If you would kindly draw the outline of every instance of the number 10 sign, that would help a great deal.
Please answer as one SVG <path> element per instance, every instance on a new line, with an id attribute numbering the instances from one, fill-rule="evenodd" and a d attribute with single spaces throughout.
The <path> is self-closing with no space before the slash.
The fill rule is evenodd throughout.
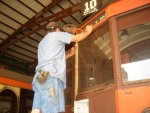
<path id="1" fill-rule="evenodd" d="M 86 16 L 87 15 L 98 11 L 98 6 L 101 5 L 100 0 L 84 0 L 82 3 L 82 12 L 83 16 Z"/>

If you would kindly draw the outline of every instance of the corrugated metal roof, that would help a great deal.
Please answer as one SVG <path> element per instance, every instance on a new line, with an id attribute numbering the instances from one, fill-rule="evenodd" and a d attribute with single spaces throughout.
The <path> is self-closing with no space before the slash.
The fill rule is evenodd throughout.
<path id="1" fill-rule="evenodd" d="M 72 8 L 76 6 L 80 6 L 80 4 L 78 4 L 82 1 L 76 0 L 53 0 L 55 1 L 49 0 L 1 0 L 0 3 L 0 13 L 1 11 L 0 18 L 0 50 L 1 56 L 5 56 L 9 57 L 14 58 L 14 59 L 24 63 L 31 64 L 35 62 L 36 61 L 37 53 L 36 54 L 38 44 L 41 39 L 43 38 L 46 33 L 45 29 L 43 28 L 51 21 L 56 21 L 61 25 L 59 26 L 63 26 L 69 23 L 70 24 L 71 23 L 76 25 L 80 24 L 81 20 L 80 7 L 76 9 L 73 13 Z"/>

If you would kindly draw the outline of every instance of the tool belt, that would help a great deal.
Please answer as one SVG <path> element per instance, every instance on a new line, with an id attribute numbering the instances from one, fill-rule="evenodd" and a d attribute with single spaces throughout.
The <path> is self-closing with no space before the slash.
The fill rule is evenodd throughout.
<path id="1" fill-rule="evenodd" d="M 43 83 L 44 83 L 50 74 L 49 71 L 45 71 L 41 69 L 37 72 L 39 72 L 39 74 L 36 78 L 38 82 L 42 84 Z"/>

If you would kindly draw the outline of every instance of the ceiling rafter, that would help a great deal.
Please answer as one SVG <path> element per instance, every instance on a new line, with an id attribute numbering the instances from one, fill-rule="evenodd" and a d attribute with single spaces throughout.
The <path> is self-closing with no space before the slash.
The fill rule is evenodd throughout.
<path id="1" fill-rule="evenodd" d="M 25 69 L 25 71 L 34 73 L 33 71 L 35 67 L 35 64 L 37 64 L 37 52 L 38 44 L 43 37 L 44 37 L 46 33 L 46 29 L 45 28 L 47 24 L 51 21 L 55 21 L 61 26 L 68 24 L 72 24 L 77 25 L 81 23 L 79 15 L 80 16 L 82 16 L 78 13 L 81 13 L 81 2 L 77 2 L 76 0 L 60 0 L 40 1 L 41 0 L 27 1 L 19 0 L 10 2 L 7 0 L 2 0 L 1 4 L 3 9 L 1 10 L 3 18 L 0 20 L 4 20 L 0 22 L 2 26 L 5 26 L 4 30 L 1 26 L 0 32 L 2 36 L 1 35 L 0 42 L 0 54 L 2 55 L 1 59 L 5 58 L 5 56 L 6 56 L 11 59 L 11 58 L 15 60 L 19 61 L 22 63 L 27 63 L 26 67 L 30 69 Z M 9 12 L 15 13 L 10 15 L 9 16 Z M 5 67 L 10 67 L 14 65 L 9 64 L 11 65 Z M 31 5 L 32 2 L 34 2 L 34 6 Z M 6 22 L 10 20 L 10 24 Z M 18 14 L 17 19 L 15 16 Z M 18 71 L 22 72 L 19 68 Z"/>
<path id="2" fill-rule="evenodd" d="M 28 43 L 24 41 L 20 41 L 23 43 L 27 45 L 33 47 L 31 48 L 37 49 L 37 47 Z"/>
<path id="3" fill-rule="evenodd" d="M 35 39 L 30 36 L 27 37 L 34 41 L 38 43 L 39 41 Z M 23 35 L 25 35 L 25 33 L 20 33 Z"/>
<path id="4" fill-rule="evenodd" d="M 80 11 L 81 7 L 81 4 L 76 4 L 78 5 L 75 5 L 72 7 L 65 9 L 61 11 L 59 11 L 59 12 L 44 18 L 44 19 L 37 21 L 35 22 L 39 24 L 46 22 L 45 21 L 51 20 L 52 18 L 56 19 L 54 18 L 59 18 L 61 16 L 67 14 L 65 13 L 69 13 L 67 16 L 71 15 L 76 12 L 79 11 Z"/>
<path id="5" fill-rule="evenodd" d="M 20 0 L 17 2 L 19 2 L 25 6 L 36 14 L 38 13 L 33 9 Z M 35 24 L 32 26 L 36 25 L 40 26 L 40 25 L 33 22 L 29 24 Z M 35 1 L 38 3 L 40 2 Z M 41 17 L 43 16 L 41 15 L 40 15 Z M 40 3 L 40 5 L 41 5 L 41 4 Z M 43 5 L 42 4 L 42 6 L 43 6 Z M 45 8 L 45 7 L 44 6 L 44 8 Z"/>
<path id="6" fill-rule="evenodd" d="M 80 10 L 80 6 L 79 8 L 80 4 L 79 4 L 75 6 L 76 8 L 75 10 L 74 7 L 69 8 L 64 10 L 57 13 L 56 12 L 57 18 L 55 16 L 52 18 L 55 18 L 49 21 L 58 21 L 74 13 L 75 13 Z M 27 37 L 38 31 L 39 31 L 44 28 L 45 28 L 48 23 L 47 21 L 47 23 L 42 25 L 42 27 L 38 27 L 32 31 L 26 34 L 23 34 L 25 35 L 19 38 L 15 38 L 17 39 L 12 40 L 12 42 L 8 44 L 10 45 L 19 41 L 25 38 L 26 37 Z M 61 16 L 58 15 L 58 14 L 61 14 L 59 15 Z"/>
<path id="7" fill-rule="evenodd" d="M 29 61 L 20 57 L 14 56 L 8 53 L 4 52 L 5 54 L 6 55 L 10 57 L 12 57 L 21 61 L 24 61 L 26 63 L 30 62 Z"/>
<path id="8" fill-rule="evenodd" d="M 64 18 L 77 12 L 80 11 L 81 7 L 81 4 L 78 4 L 74 6 L 69 8 L 65 9 L 64 10 L 57 13 L 49 16 L 49 17 L 44 18 L 44 19 L 37 22 L 36 23 L 40 24 L 44 22 L 49 20 L 50 18 L 50 21 L 58 21 Z M 20 41 L 26 37 L 30 36 L 31 35 L 36 32 L 40 31 L 41 29 L 45 28 L 48 23 L 47 21 L 46 24 L 41 25 L 43 26 L 38 27 L 31 32 L 30 32 L 19 38 L 14 38 L 15 36 L 11 38 L 7 39 L 2 43 L 0 45 L 0 51 L 4 50 L 5 49 L 9 46 L 19 41 Z M 53 18 L 55 19 L 52 19 Z"/>
<path id="9" fill-rule="evenodd" d="M 21 46 L 16 44 L 14 44 L 14 46 L 25 50 L 33 54 L 36 54 L 36 52 L 34 52 Z"/>
<path id="10" fill-rule="evenodd" d="M 0 22 L 2 24 L 6 26 L 11 29 L 16 30 L 16 29 L 9 25 L 2 22 Z"/>
<path id="11" fill-rule="evenodd" d="M 27 55 L 24 53 L 23 53 L 11 48 L 6 48 L 9 50 L 16 53 L 29 58 L 31 59 L 35 59 L 35 58 L 29 55 Z"/>
<path id="12" fill-rule="evenodd" d="M 45 7 L 42 3 L 37 0 L 35 0 L 36 2 L 45 8 Z"/>
<path id="13" fill-rule="evenodd" d="M 36 14 L 39 13 L 37 12 L 33 9 L 20 0 L 17 1 L 19 2 L 32 11 Z"/>
<path id="14" fill-rule="evenodd" d="M 1 14 L 5 16 L 14 21 L 17 23 L 22 26 L 23 24 L 16 20 L 10 16 L 0 11 Z"/>
<path id="15" fill-rule="evenodd" d="M 40 2 L 36 0 L 35 1 L 45 8 L 45 6 Z M 42 18 L 45 18 L 43 17 L 45 16 L 41 15 Z"/>
<path id="16" fill-rule="evenodd" d="M 23 16 L 27 19 L 29 20 L 30 18 L 23 14 L 17 10 L 15 8 L 11 7 L 3 1 L 0 1 L 5 5 L 19 14 Z"/>
<path id="17" fill-rule="evenodd" d="M 37 49 L 37 47 L 28 43 L 22 40 L 21 43 L 25 44 L 26 45 L 29 46 L 31 48 L 31 47 L 35 49 Z M 22 48 L 27 49 L 23 47 Z M 3 40 L 2 38 L 1 40 Z M 17 45 L 16 43 L 15 45 Z M 21 47 L 21 46 L 20 46 Z"/>
<path id="18" fill-rule="evenodd" d="M 72 18 L 79 24 L 80 23 L 76 18 L 71 15 Z M 73 1 L 68 0 L 68 2 L 74 6 L 75 5 L 71 2 Z M 61 7 L 63 10 L 64 8 L 58 4 L 60 8 Z"/>
<path id="19" fill-rule="evenodd" d="M 38 13 L 27 22 L 23 25 L 17 30 L 15 31 L 17 32 L 15 32 L 11 35 L 5 40 L 0 44 L 0 51 L 3 51 L 5 48 L 5 43 L 6 45 L 6 49 L 8 45 L 9 42 L 10 44 L 10 41 L 14 39 L 14 38 L 18 33 L 23 31 L 25 27 L 31 23 L 33 23 L 35 20 L 37 18 L 43 14 L 45 14 L 43 13 L 47 11 L 54 6 L 59 2 L 62 0 L 56 0 L 54 1 L 47 6 L 40 12 Z"/>
<path id="20" fill-rule="evenodd" d="M 35 54 L 37 53 L 32 51 L 29 49 L 27 49 L 19 45 L 15 44 L 13 45 L 19 48 L 21 48 L 34 54 Z M 31 47 L 35 49 L 36 49 L 38 48 L 26 42 L 22 41 L 20 42 L 26 45 L 30 46 L 30 49 Z M 1 39 L 0 37 L 0 40 L 4 41 L 3 40 L 5 39 Z"/>
<path id="21" fill-rule="evenodd" d="M 44 36 L 37 32 L 35 33 L 41 37 L 42 37 Z"/>
<path id="22" fill-rule="evenodd" d="M 16 29 L 11 26 L 1 22 L 0 23 L 8 27 L 9 28 L 14 30 L 14 31 L 18 30 Z M 39 42 L 37 40 L 31 37 L 30 36 L 31 39 L 37 42 Z M 24 33 L 22 32 L 20 33 L 24 35 Z M 36 34 L 40 35 L 37 33 L 36 33 Z"/>
<path id="23" fill-rule="evenodd" d="M 78 20 L 71 15 L 69 16 L 72 18 L 79 24 Z M 59 7 L 64 10 L 64 8 L 60 5 L 58 4 Z"/>
<path id="24" fill-rule="evenodd" d="M 80 24 L 80 20 L 79 22 L 73 15 L 72 17 L 73 19 L 77 21 L 78 24 Z M 73 4 L 71 0 L 67 0 L 73 5 L 74 5 L 74 2 Z M 78 3 L 79 3 L 79 2 L 78 1 Z"/>
<path id="25" fill-rule="evenodd" d="M 53 14 L 55 13 L 50 10 L 49 11 L 49 12 Z M 64 20 L 60 20 L 64 23 L 67 24 Z"/>
<path id="26" fill-rule="evenodd" d="M 30 18 L 25 15 L 21 13 L 17 10 L 15 8 L 11 7 L 3 1 L 1 2 L 11 9 L 15 11 L 29 20 Z M 17 30 L 11 26 L 8 25 L 4 23 L 0 22 L 1 23 L 6 26 L 14 30 Z M 36 2 L 37 2 L 45 8 L 45 6 L 43 4 L 36 0 Z M 36 41 L 38 40 L 32 39 Z M 36 33 L 37 34 L 39 35 L 40 34 Z M 34 22 L 33 24 L 35 24 Z M 40 26 L 40 25 L 39 24 L 39 26 Z M 41 36 L 42 35 L 40 35 L 40 36 Z"/>
<path id="27" fill-rule="evenodd" d="M 6 35 L 8 36 L 11 35 L 1 30 L 0 31 L 1 32 L 5 34 Z M 0 45 L 0 47 L 1 47 L 1 46 Z"/>

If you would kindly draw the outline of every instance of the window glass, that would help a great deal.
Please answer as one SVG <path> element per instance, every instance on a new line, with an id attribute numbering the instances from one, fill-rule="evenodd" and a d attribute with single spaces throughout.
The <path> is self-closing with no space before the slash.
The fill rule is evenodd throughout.
<path id="1" fill-rule="evenodd" d="M 79 87 L 80 89 L 78 90 L 84 89 L 95 86 L 100 84 L 103 85 L 108 84 L 113 82 L 113 68 L 112 57 L 112 53 L 110 41 L 109 30 L 109 25 L 108 23 L 99 28 L 93 33 L 85 40 L 79 43 Z"/>
<path id="2" fill-rule="evenodd" d="M 66 78 L 67 79 L 66 82 L 65 97 L 65 105 L 71 105 L 73 101 L 72 99 L 73 95 L 73 84 L 72 86 L 73 82 L 73 79 L 72 78 L 74 74 L 73 66 L 73 62 L 72 57 L 68 59 L 67 58 L 66 67 L 67 65 Z"/>
<path id="3" fill-rule="evenodd" d="M 119 38 L 119 44 L 121 56 L 121 61 L 122 77 L 122 81 L 124 82 L 135 81 L 139 80 L 150 79 L 150 23 L 145 23 L 147 24 L 143 24 L 137 25 L 133 27 L 128 28 L 121 30 L 118 32 Z"/>

